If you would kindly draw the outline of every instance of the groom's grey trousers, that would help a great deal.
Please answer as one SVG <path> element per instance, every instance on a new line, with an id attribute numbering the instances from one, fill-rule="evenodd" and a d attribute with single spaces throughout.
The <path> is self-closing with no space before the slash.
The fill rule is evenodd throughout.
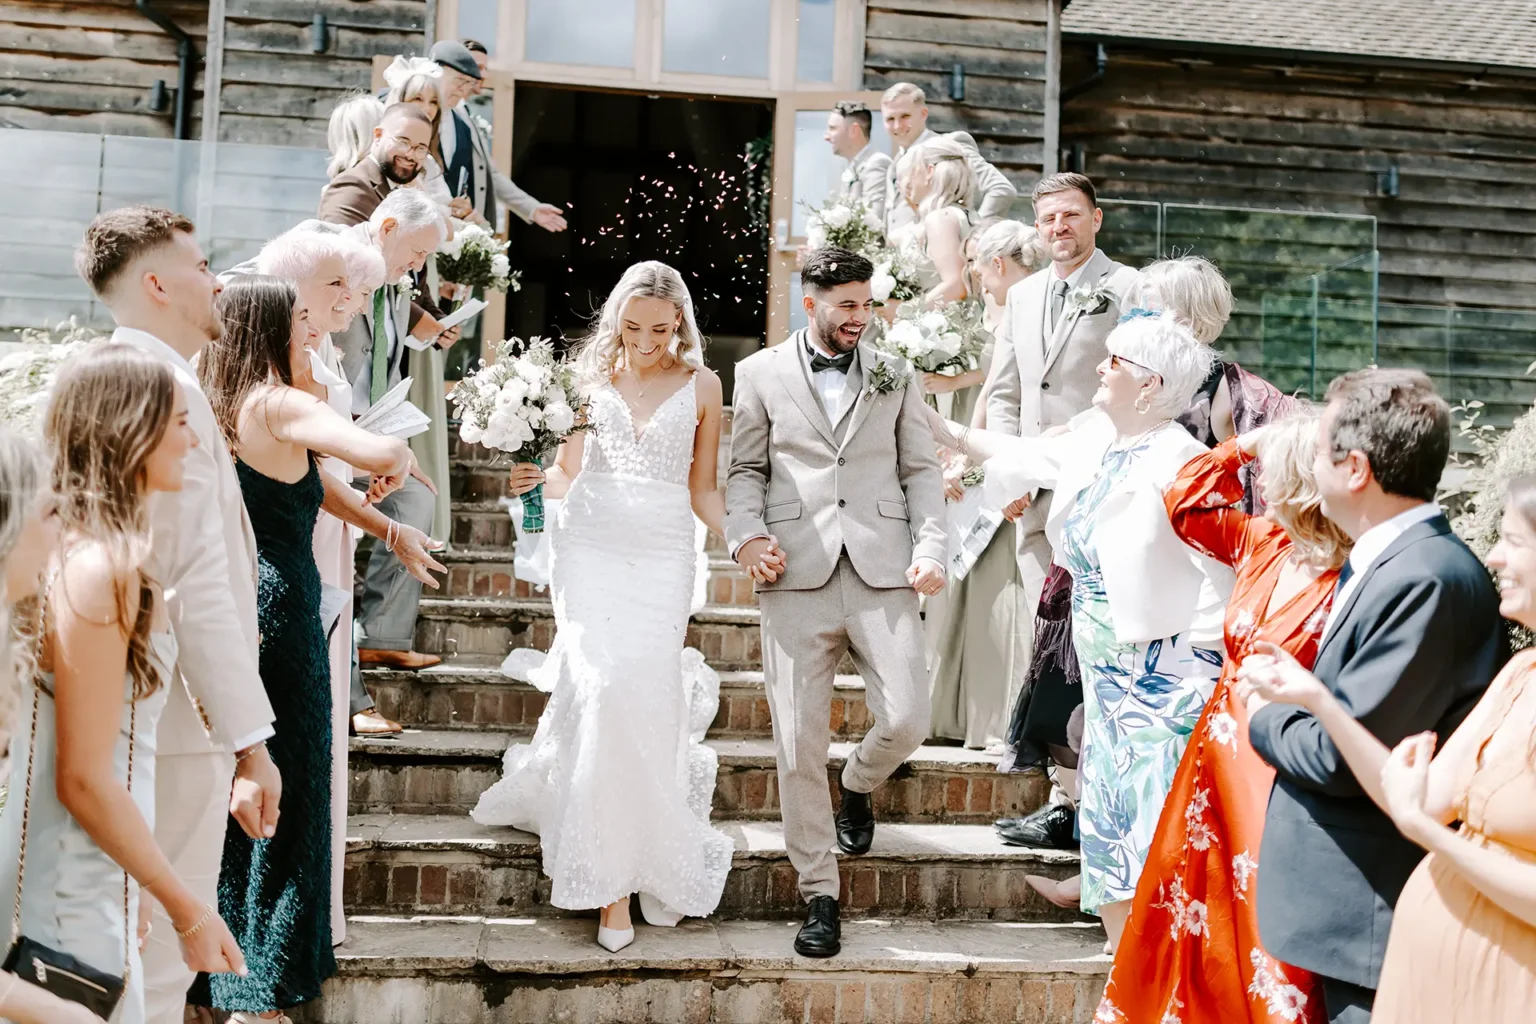
<path id="1" fill-rule="evenodd" d="M 759 593 L 765 684 L 775 727 L 779 799 L 788 854 L 798 873 L 800 894 L 807 900 L 819 895 L 839 897 L 834 823 L 827 768 L 830 739 L 830 710 L 836 671 L 843 654 L 849 651 L 866 686 L 866 702 L 875 724 L 848 756 L 841 778 L 847 790 L 870 793 L 894 772 L 926 737 L 930 710 L 918 597 L 910 587 L 886 589 L 866 585 L 844 551 L 827 583 L 815 590 L 764 590 Z"/>
<path id="2" fill-rule="evenodd" d="M 357 645 L 363 649 L 408 651 L 412 649 L 422 583 L 409 573 L 403 563 L 380 542 L 375 542 L 366 570 L 359 616 L 364 636 Z M 416 478 L 409 478 L 403 487 L 378 502 L 375 508 L 390 518 L 430 534 L 435 510 L 435 498 Z M 361 490 L 366 488 L 366 481 L 358 481 Z"/>

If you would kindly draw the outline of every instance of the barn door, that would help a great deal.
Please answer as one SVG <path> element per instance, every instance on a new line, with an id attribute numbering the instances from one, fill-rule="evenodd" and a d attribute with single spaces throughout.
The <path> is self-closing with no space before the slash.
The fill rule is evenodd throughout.
<path id="1" fill-rule="evenodd" d="M 870 108 L 873 116 L 872 142 L 882 152 L 891 152 L 891 143 L 879 115 L 880 92 L 815 91 L 781 94 L 776 100 L 773 154 L 767 343 L 776 344 L 804 323 L 796 264 L 796 252 L 805 242 L 806 216 L 839 188 L 846 161 L 836 157 L 823 139 L 828 117 L 836 101 L 860 100 Z"/>

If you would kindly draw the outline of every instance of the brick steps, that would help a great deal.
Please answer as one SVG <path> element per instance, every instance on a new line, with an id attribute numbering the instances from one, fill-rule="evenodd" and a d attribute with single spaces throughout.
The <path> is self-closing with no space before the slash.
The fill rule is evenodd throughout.
<path id="1" fill-rule="evenodd" d="M 500 777 L 502 755 L 509 744 L 527 740 L 503 732 L 452 730 L 409 730 L 396 739 L 352 738 L 349 761 L 349 807 L 356 813 L 464 813 L 473 807 L 480 794 Z M 887 822 L 985 824 L 999 817 L 1026 814 L 1044 803 L 1050 786 L 1043 774 L 997 774 L 995 757 L 955 747 L 923 746 L 875 793 L 876 814 Z M 766 739 L 708 741 L 720 756 L 713 815 L 720 820 L 777 820 L 779 808 L 773 744 Z M 828 757 L 829 786 L 836 801 L 835 773 L 841 771 L 850 743 L 833 743 Z"/>
<path id="2" fill-rule="evenodd" d="M 548 651 L 556 626 L 549 598 L 451 598 L 423 597 L 419 607 L 415 649 L 448 657 L 470 655 L 500 658 L 516 647 L 527 647 Z M 758 608 L 729 605 L 707 605 L 691 617 L 685 644 L 698 648 L 716 671 L 755 670 L 762 668 Z M 851 671 L 851 661 L 846 661 L 844 671 Z"/>
<path id="3" fill-rule="evenodd" d="M 543 873 L 539 837 L 510 828 L 481 826 L 464 815 L 354 815 L 348 822 L 345 896 L 348 913 L 431 914 L 561 915 L 549 902 L 550 883 Z M 1024 881 L 1026 873 L 1061 878 L 1077 871 L 1077 852 L 1031 850 L 1003 845 L 990 826 L 885 824 L 879 825 L 871 853 L 858 857 L 839 857 L 844 917 L 896 916 L 920 920 L 967 919 L 1068 922 L 1079 918 L 1044 901 Z M 724 822 L 720 827 L 737 843 L 734 864 L 715 918 L 721 919 L 797 918 L 804 912 L 794 870 L 785 851 L 782 824 L 775 822 Z"/>
<path id="4" fill-rule="evenodd" d="M 543 596 L 545 592 L 535 590 L 530 583 L 513 578 L 513 549 L 461 549 L 455 548 L 436 556 L 449 569 L 442 588 L 430 596 L 442 598 L 531 598 Z M 710 603 L 718 605 L 756 606 L 757 600 L 751 581 L 732 561 L 722 556 L 710 559 L 706 594 Z"/>
<path id="5" fill-rule="evenodd" d="M 614 955 L 595 945 L 592 918 L 481 918 L 360 916 L 349 919 L 347 940 L 337 951 L 339 975 L 326 983 L 324 1000 L 291 1013 L 299 1024 L 538 1024 L 555 1020 L 601 1024 L 899 1024 L 906 1021 L 927 1024 L 1084 1024 L 1092 1018 L 1110 966 L 1097 925 L 972 922 L 849 921 L 844 924 L 841 955 L 821 961 L 797 957 L 791 950 L 794 922 L 690 920 L 671 930 L 637 924 L 635 943 Z"/>
<path id="6" fill-rule="evenodd" d="M 452 503 L 452 524 L 450 538 L 454 547 L 478 550 L 495 549 L 510 551 L 515 541 L 515 533 L 508 509 L 494 499 L 457 500 Z M 727 557 L 724 541 L 710 533 L 705 543 L 705 550 L 716 556 Z"/>
<path id="7" fill-rule="evenodd" d="M 531 735 L 548 697 L 529 684 L 501 675 L 498 659 L 464 657 L 422 671 L 366 670 L 363 677 L 382 714 L 408 726 L 439 729 L 495 729 L 517 735 Z M 721 673 L 720 709 L 709 733 L 714 738 L 771 738 L 771 722 L 760 670 Z M 838 676 L 829 718 L 834 739 L 858 739 L 866 733 L 870 721 L 861 679 L 857 676 Z"/>

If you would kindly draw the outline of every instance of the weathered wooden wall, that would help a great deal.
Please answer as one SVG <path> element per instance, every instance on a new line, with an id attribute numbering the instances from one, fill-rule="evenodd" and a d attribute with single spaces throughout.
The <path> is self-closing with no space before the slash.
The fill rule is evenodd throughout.
<path id="1" fill-rule="evenodd" d="M 1078 146 L 1084 167 L 1107 197 L 1374 216 L 1380 253 L 1381 362 L 1418 365 L 1438 373 L 1449 396 L 1490 401 L 1495 419 L 1505 421 L 1536 398 L 1536 386 L 1524 371 L 1536 354 L 1536 103 L 1536 79 L 1356 63 L 1350 65 L 1156 49 L 1111 48 L 1105 80 L 1062 106 L 1062 145 L 1069 153 Z M 1065 89 L 1091 75 L 1093 50 L 1086 40 L 1067 40 L 1062 78 Z M 1398 196 L 1385 195 L 1383 174 L 1395 165 L 1399 170 Z M 1268 255 L 1283 259 L 1283 243 Z"/>
<path id="2" fill-rule="evenodd" d="M 932 127 L 940 132 L 963 129 L 974 135 L 983 154 L 1025 191 L 1039 178 L 1043 160 L 1046 105 L 1047 0 L 868 0 L 864 64 L 866 89 L 883 89 L 900 81 L 911 81 L 926 90 Z M 950 98 L 950 69 L 955 62 L 965 65 L 965 96 L 959 103 Z"/>
<path id="3" fill-rule="evenodd" d="M 0 3 L 0 118 L 12 126 L 36 129 L 160 137 L 172 136 L 178 72 L 175 40 L 133 8 L 133 0 L 9 0 Z M 207 2 L 160 0 L 155 5 L 193 37 L 201 55 L 206 33 Z M 162 112 L 149 109 L 151 88 L 156 79 L 165 82 L 166 102 Z M 196 136 L 201 103 L 201 92 L 194 98 L 192 132 Z"/>
<path id="4" fill-rule="evenodd" d="M 218 133 L 220 140 L 324 148 L 326 121 L 336 102 L 351 91 L 370 87 L 372 60 L 375 55 L 422 54 L 428 3 L 418 0 L 227 0 L 224 33 L 224 57 Z M 322 53 L 313 53 L 311 23 L 317 13 L 327 19 L 327 49 Z"/>

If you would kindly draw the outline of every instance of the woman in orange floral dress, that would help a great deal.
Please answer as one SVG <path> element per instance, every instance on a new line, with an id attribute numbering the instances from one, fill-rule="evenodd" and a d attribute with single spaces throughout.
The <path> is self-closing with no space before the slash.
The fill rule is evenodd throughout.
<path id="1" fill-rule="evenodd" d="M 1307 972 L 1275 962 L 1261 947 L 1253 896 L 1265 811 L 1274 773 L 1249 746 L 1246 711 L 1235 691 L 1237 668 L 1256 640 L 1273 641 L 1309 667 L 1317 654 L 1339 568 L 1348 557 L 1349 539 L 1323 516 L 1311 469 L 1317 427 L 1315 414 L 1303 413 L 1229 440 L 1187 464 L 1164 497 L 1175 532 L 1192 546 L 1233 567 L 1238 575 L 1225 620 L 1226 658 L 1223 673 L 1176 772 L 1096 1021 L 1106 1024 L 1293 1024 L 1324 1019 Z M 1244 487 L 1239 471 L 1257 452 L 1261 453 L 1260 488 L 1268 509 L 1262 517 L 1243 512 Z"/>

